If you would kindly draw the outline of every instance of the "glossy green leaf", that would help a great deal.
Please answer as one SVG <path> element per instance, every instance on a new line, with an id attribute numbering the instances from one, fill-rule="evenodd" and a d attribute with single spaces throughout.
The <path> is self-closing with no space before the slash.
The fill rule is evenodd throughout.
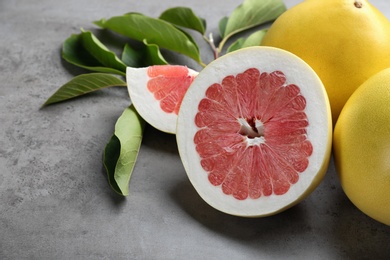
<path id="1" fill-rule="evenodd" d="M 240 38 L 233 43 L 234 44 L 231 44 L 227 50 L 227 52 L 230 52 L 247 47 L 254 46 L 259 46 L 263 38 L 268 30 L 266 29 L 262 29 L 264 30 L 260 30 L 253 33 L 246 38 Z"/>
<path id="2" fill-rule="evenodd" d="M 164 65 L 169 64 L 162 55 L 158 46 L 154 44 L 149 44 L 144 40 L 144 46 L 138 49 L 133 49 L 130 45 L 126 44 L 123 51 L 122 56 L 122 60 L 127 66 L 132 67 L 145 67 L 153 65 Z"/>
<path id="3" fill-rule="evenodd" d="M 145 58 L 145 62 L 144 66 L 159 65 L 167 65 L 168 63 L 162 55 L 158 46 L 159 45 L 154 44 L 150 44 L 145 40 L 144 39 L 144 43 L 146 47 L 144 53 Z"/>
<path id="4" fill-rule="evenodd" d="M 126 65 L 117 57 L 115 53 L 109 50 L 106 46 L 102 44 L 96 36 L 90 31 L 84 31 L 81 33 L 82 39 L 82 43 L 86 50 L 102 64 L 106 67 L 112 68 L 120 71 L 125 72 L 126 70 Z"/>
<path id="5" fill-rule="evenodd" d="M 139 115 L 131 104 L 131 107 L 126 108 L 115 124 L 115 130 L 113 135 L 105 147 L 103 155 L 103 163 L 107 173 L 109 183 L 113 190 L 119 194 L 125 196 L 129 195 L 129 186 L 130 180 L 136 161 L 142 141 L 143 133 L 145 122 Z"/>
<path id="6" fill-rule="evenodd" d="M 229 18 L 227 17 L 222 17 L 224 18 L 220 19 L 218 26 L 219 26 L 219 30 L 221 38 L 224 38 L 225 33 L 226 29 L 226 26 Z"/>
<path id="7" fill-rule="evenodd" d="M 121 58 L 122 60 L 127 66 L 136 68 L 141 67 L 143 67 L 144 62 L 143 61 L 144 58 L 142 54 L 142 51 L 134 49 L 130 45 L 126 44 L 125 45 L 122 54 Z"/>
<path id="8" fill-rule="evenodd" d="M 62 53 L 62 57 L 68 62 L 74 65 L 93 71 L 116 74 L 120 75 L 125 76 L 126 66 L 113 52 L 108 50 L 90 31 L 84 31 L 79 34 L 74 34 L 69 37 L 63 44 Z"/>
<path id="9" fill-rule="evenodd" d="M 192 10 L 192 9 L 185 7 L 173 7 L 175 8 L 170 8 L 166 10 L 160 15 L 159 19 L 161 19 L 176 25 L 179 26 L 197 31 L 203 35 L 204 34 L 206 29 L 205 26 L 205 20 L 197 16 Z"/>
<path id="10" fill-rule="evenodd" d="M 58 89 L 43 105 L 44 106 L 51 104 L 60 102 L 81 96 L 104 88 L 116 86 L 120 86 L 127 87 L 126 82 L 112 75 L 103 73 L 92 73 L 88 74 L 83 74 L 75 77 Z"/>
<path id="11" fill-rule="evenodd" d="M 223 35 L 223 39 L 220 44 L 220 50 L 229 37 L 237 33 L 241 32 L 245 30 L 274 20 L 283 13 L 287 9 L 282 0 L 246 0 L 236 8 L 228 19 L 226 25 Z"/>
<path id="12" fill-rule="evenodd" d="M 116 16 L 107 20 L 103 19 L 95 22 L 96 25 L 116 32 L 133 39 L 140 41 L 146 40 L 150 44 L 155 44 L 161 48 L 167 49 L 173 51 L 186 55 L 191 58 L 200 63 L 202 63 L 198 47 L 189 36 L 170 23 L 162 20 L 153 18 L 137 13 L 129 13 L 122 16 Z"/>

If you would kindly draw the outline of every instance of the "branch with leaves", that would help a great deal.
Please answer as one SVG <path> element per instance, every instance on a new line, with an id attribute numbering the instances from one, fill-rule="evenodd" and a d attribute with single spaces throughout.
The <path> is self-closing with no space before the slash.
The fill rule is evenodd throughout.
<path id="1" fill-rule="evenodd" d="M 235 36 L 249 29 L 258 27 L 274 20 L 286 10 L 283 0 L 244 0 L 242 4 L 235 8 L 229 17 L 223 17 L 219 22 L 219 32 L 221 40 L 217 45 L 211 32 L 207 36 L 206 27 L 206 21 L 195 14 L 189 7 L 176 7 L 164 10 L 158 18 L 154 18 L 138 13 L 132 12 L 93 22 L 102 30 L 107 30 L 123 36 L 132 41 L 138 42 L 137 46 L 133 46 L 129 43 L 125 43 L 120 57 L 104 45 L 92 32 L 81 29 L 80 34 L 74 34 L 64 41 L 62 49 L 62 58 L 69 63 L 93 72 L 79 75 L 75 77 L 58 89 L 42 106 L 45 106 L 75 98 L 105 88 L 117 86 L 126 87 L 127 85 L 123 78 L 126 74 L 126 67 L 145 67 L 155 65 L 164 65 L 169 64 L 161 53 L 161 49 L 184 55 L 195 61 L 203 67 L 208 66 L 201 59 L 199 46 L 191 35 L 192 32 L 200 33 L 205 41 L 209 44 L 215 60 L 221 56 L 226 44 Z M 128 196 L 128 186 L 142 140 L 143 131 L 145 123 L 131 104 L 117 120 L 114 133 L 105 148 L 103 155 L 103 161 L 108 177 L 109 184 L 115 192 L 124 196 Z M 258 46 L 267 30 L 263 28 L 255 31 L 246 38 L 242 37 L 235 40 L 226 49 L 226 53 L 250 46 Z"/>

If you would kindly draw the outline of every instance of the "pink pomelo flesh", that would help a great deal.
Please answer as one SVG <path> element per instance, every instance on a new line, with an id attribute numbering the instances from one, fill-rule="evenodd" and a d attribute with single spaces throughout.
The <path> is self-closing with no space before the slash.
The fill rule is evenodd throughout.
<path id="1" fill-rule="evenodd" d="M 155 128 L 168 133 L 175 133 L 177 117 L 183 97 L 190 85 L 198 74 L 198 72 L 184 66 L 176 65 L 156 65 L 151 67 L 137 68 L 128 67 L 126 73 L 127 84 L 130 98 L 137 111 L 143 118 L 146 121 Z"/>
<path id="2" fill-rule="evenodd" d="M 169 66 L 161 66 L 154 66 L 148 67 L 147 73 L 150 78 L 147 84 L 148 90 L 154 94 L 155 99 L 160 101 L 160 106 L 163 111 L 167 113 L 173 113 L 178 114 L 182 99 L 185 93 L 192 82 L 196 76 L 189 74 L 188 68 L 184 66 L 177 66 L 173 65 Z"/>
<path id="3" fill-rule="evenodd" d="M 221 185 L 223 192 L 237 199 L 242 200 L 249 197 L 253 199 L 273 194 L 280 195 L 285 194 L 293 184 L 299 180 L 299 173 L 303 172 L 308 166 L 308 158 L 312 153 L 313 147 L 307 138 L 306 129 L 309 123 L 305 113 L 306 101 L 300 93 L 299 87 L 293 84 L 285 85 L 286 79 L 282 72 L 276 71 L 271 73 L 261 72 L 254 67 L 236 76 L 231 75 L 224 78 L 221 84 L 217 83 L 210 86 L 206 92 L 206 97 L 200 101 L 195 119 L 195 125 L 201 129 L 196 132 L 194 139 L 196 150 L 202 158 L 200 162 L 204 170 L 208 172 L 208 178 L 211 184 L 216 186 Z"/>

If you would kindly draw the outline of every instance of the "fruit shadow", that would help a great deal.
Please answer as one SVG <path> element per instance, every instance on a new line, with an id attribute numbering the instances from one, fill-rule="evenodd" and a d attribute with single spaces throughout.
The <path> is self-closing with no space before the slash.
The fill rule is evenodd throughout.
<path id="1" fill-rule="evenodd" d="M 172 154 L 177 154 L 178 156 L 178 150 L 176 140 L 176 136 L 173 134 L 165 133 L 161 131 L 158 130 L 152 126 L 148 124 L 146 124 L 144 132 L 144 137 L 142 142 L 142 146 L 146 146 L 153 149 L 154 150 L 158 150 L 156 151 Z"/>
<path id="2" fill-rule="evenodd" d="M 207 229 L 223 237 L 233 240 L 238 244 L 244 245 L 254 251 L 275 253 L 275 248 L 279 248 L 277 253 L 279 257 L 285 258 L 304 253 L 300 251 L 307 247 L 320 245 L 319 251 L 334 253 L 344 259 L 389 259 L 390 251 L 390 228 L 371 219 L 359 211 L 348 199 L 343 192 L 339 184 L 332 159 L 330 167 L 325 178 L 318 188 L 307 198 L 291 208 L 276 215 L 260 218 L 245 218 L 228 215 L 213 208 L 203 201 L 189 181 L 183 177 L 169 191 L 170 197 L 187 216 L 193 219 Z M 295 247 L 299 251 L 282 250 Z M 301 247 L 297 248 L 299 241 L 303 243 Z"/>
<path id="3" fill-rule="evenodd" d="M 383 232 L 384 227 L 366 218 L 372 227 L 366 227 L 359 231 L 359 222 L 364 218 L 347 199 L 339 186 L 332 161 L 326 177 L 316 191 L 306 199 L 289 209 L 276 215 L 260 218 L 245 218 L 233 216 L 223 213 L 211 207 L 200 197 L 187 178 L 183 167 L 175 178 L 175 183 L 170 184 L 166 192 L 171 200 L 186 217 L 201 225 L 205 229 L 241 245 L 245 245 L 251 251 L 274 253 L 275 248 L 296 248 L 297 243 L 310 240 L 311 244 L 324 243 L 321 247 L 330 252 L 334 251 L 339 255 L 359 259 L 364 255 L 368 259 L 373 259 L 367 256 L 378 256 L 374 259 L 387 259 L 382 256 L 390 255 L 390 251 L 386 249 L 386 242 L 390 236 L 390 232 Z M 162 153 L 178 154 L 175 135 L 163 133 L 148 125 L 145 130 L 145 137 L 142 145 Z M 283 258 L 289 258 L 294 252 L 287 250 L 279 249 L 277 255 Z M 372 239 L 364 244 L 365 237 L 376 236 L 376 238 Z M 117 206 L 121 208 L 121 202 L 117 201 Z M 295 250 L 304 250 L 303 246 Z M 316 209 L 320 212 L 313 213 Z M 351 223 L 351 215 L 354 216 Z"/>
<path id="4" fill-rule="evenodd" d="M 336 187 L 336 189 L 332 206 L 329 210 L 333 218 L 329 227 L 331 231 L 328 239 L 333 242 L 347 259 L 389 259 L 390 253 L 390 227 L 376 221 L 367 216 L 356 207 L 351 202 L 344 193 L 341 187 Z"/>
<path id="5" fill-rule="evenodd" d="M 321 217 L 321 224 L 315 228 L 320 229 L 321 237 L 323 241 L 328 241 L 328 245 L 323 245 L 331 248 L 332 251 L 336 251 L 341 258 L 346 259 L 389 259 L 390 253 L 390 246 L 389 242 L 390 236 L 390 228 L 370 218 L 357 209 L 351 202 L 345 194 L 341 187 L 335 166 L 333 156 L 329 165 L 327 174 L 317 190 L 317 197 L 313 199 L 319 206 Z"/>
<path id="6" fill-rule="evenodd" d="M 170 196 L 175 203 L 189 216 L 208 229 L 221 235 L 237 241 L 240 243 L 247 242 L 250 246 L 254 242 L 254 247 L 258 247 L 259 243 L 273 244 L 270 238 L 274 238 L 274 241 L 286 240 L 287 236 L 292 234 L 297 235 L 310 231 L 311 227 L 305 222 L 305 206 L 299 204 L 283 212 L 273 216 L 258 218 L 246 218 L 229 215 L 221 212 L 213 208 L 202 200 L 188 180 L 182 180 L 170 190 Z"/>

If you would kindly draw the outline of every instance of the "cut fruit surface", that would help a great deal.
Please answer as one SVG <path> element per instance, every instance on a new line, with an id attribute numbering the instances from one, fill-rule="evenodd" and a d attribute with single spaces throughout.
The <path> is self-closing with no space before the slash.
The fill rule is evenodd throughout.
<path id="1" fill-rule="evenodd" d="M 251 47 L 228 54 L 214 61 L 201 71 L 185 94 L 178 117 L 177 126 L 177 141 L 180 155 L 189 179 L 200 196 L 213 207 L 223 212 L 233 215 L 251 217 L 272 215 L 294 205 L 310 194 L 323 178 L 328 166 L 331 149 L 332 124 L 329 102 L 323 85 L 313 70 L 302 60 L 289 52 L 269 47 Z"/>
<path id="2" fill-rule="evenodd" d="M 152 126 L 162 131 L 169 133 L 175 133 L 177 116 L 183 96 L 198 73 L 195 71 L 184 66 L 176 65 L 157 65 L 143 68 L 136 68 L 128 67 L 126 73 L 128 89 L 131 100 L 139 114 Z"/>

